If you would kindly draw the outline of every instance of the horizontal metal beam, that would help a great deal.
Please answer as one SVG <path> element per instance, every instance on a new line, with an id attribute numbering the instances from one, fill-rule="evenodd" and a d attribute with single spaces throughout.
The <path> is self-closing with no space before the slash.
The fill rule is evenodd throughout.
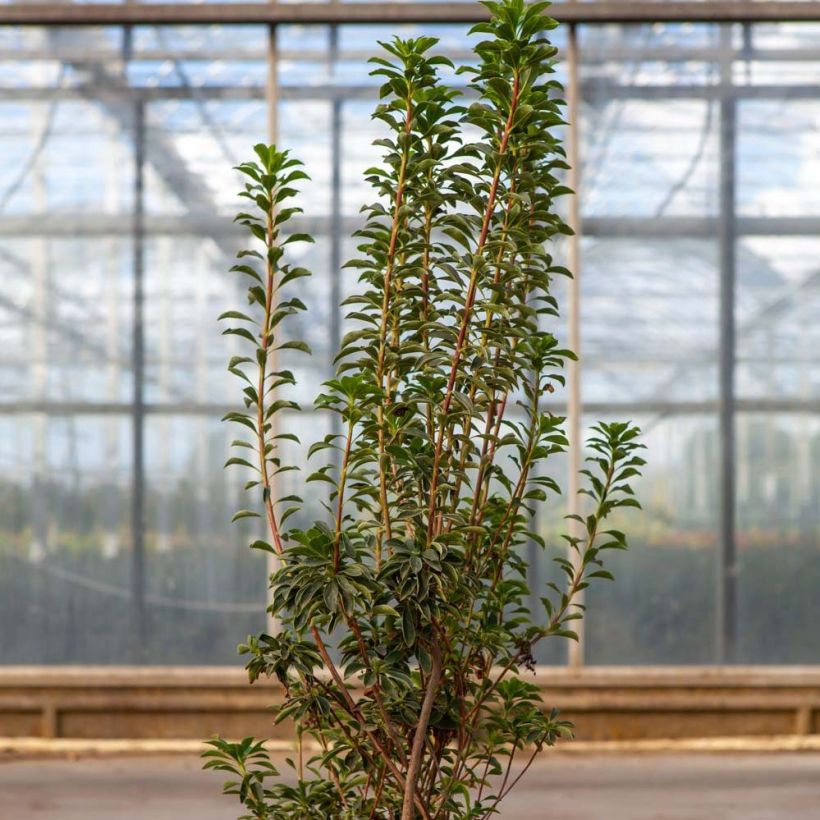
<path id="1" fill-rule="evenodd" d="M 728 51 L 716 46 L 693 46 L 676 44 L 660 45 L 640 45 L 620 42 L 604 45 L 596 44 L 595 49 L 584 52 L 583 61 L 585 67 L 615 61 L 634 63 L 643 61 L 684 62 L 714 62 L 729 54 L 732 59 L 745 62 L 780 62 L 795 63 L 820 61 L 820 44 L 816 47 L 776 48 L 760 48 L 743 45 Z M 79 65 L 122 62 L 122 53 L 110 45 L 106 47 L 67 45 L 60 44 L 59 49 L 26 45 L 0 47 L 0 61 L 21 61 L 26 60 L 49 61 L 59 60 Z M 209 44 L 200 48 L 182 46 L 178 49 L 149 47 L 135 48 L 130 57 L 132 61 L 161 62 L 169 60 L 190 61 L 205 61 L 220 60 L 237 62 L 265 60 L 265 47 L 237 48 L 214 44 Z M 280 61 L 323 62 L 328 61 L 328 51 L 324 49 L 293 49 L 281 48 L 276 55 Z M 339 48 L 339 58 L 364 63 L 375 53 L 373 48 Z M 454 61 L 467 61 L 473 57 L 473 52 L 466 48 L 440 48 L 436 51 L 445 54 Z"/>
<path id="2" fill-rule="evenodd" d="M 38 237 L 61 238 L 126 236 L 130 231 L 131 217 L 127 214 L 117 215 L 88 212 L 83 214 L 13 215 L 0 215 L 0 237 Z M 709 217 L 653 217 L 648 215 L 644 217 L 623 217 L 591 216 L 583 219 L 584 236 L 600 238 L 708 238 L 716 236 L 715 218 Z M 241 237 L 241 231 L 229 216 L 188 214 L 183 216 L 163 215 L 148 215 L 144 221 L 147 236 L 207 236 L 221 241 L 226 237 Z M 737 234 L 741 236 L 820 236 L 820 216 L 790 217 L 738 217 Z M 306 232 L 319 236 L 330 233 L 331 216 L 297 217 L 290 221 L 292 231 Z M 345 216 L 341 222 L 342 232 L 347 235 L 362 227 L 362 219 L 357 216 Z"/>
<path id="3" fill-rule="evenodd" d="M 606 79 L 590 79 L 581 82 L 581 95 L 585 102 L 594 106 L 618 100 L 664 101 L 669 100 L 716 100 L 726 98 L 745 100 L 817 100 L 820 96 L 817 85 L 812 83 L 736 85 L 730 89 L 715 85 L 695 84 L 661 84 L 629 85 Z M 197 99 L 221 101 L 265 100 L 265 89 L 263 85 L 235 86 L 197 86 L 194 92 L 184 86 L 128 86 L 106 87 L 90 83 L 64 88 L 48 86 L 3 88 L 0 102 L 47 102 L 57 98 L 61 100 L 78 99 L 103 102 L 185 100 Z M 375 85 L 306 86 L 282 85 L 279 91 L 279 101 L 331 101 L 376 100 L 378 89 Z M 54 60 L 62 59 L 56 54 Z"/>
<path id="4" fill-rule="evenodd" d="M 88 3 L 81 4 L 13 2 L 0 5 L 0 24 L 101 25 L 136 24 L 191 24 L 366 23 L 469 23 L 485 19 L 487 11 L 474 2 L 289 3 L 285 4 L 260 2 L 227 4 L 139 3 L 132 4 Z M 820 3 L 815 0 L 710 0 L 706 2 L 675 0 L 599 0 L 592 2 L 565 1 L 554 4 L 549 13 L 562 22 L 581 23 L 710 22 L 820 21 Z"/>
<path id="5" fill-rule="evenodd" d="M 683 402 L 654 400 L 645 401 L 617 402 L 585 402 L 583 407 L 584 413 L 623 416 L 658 415 L 670 416 L 681 415 L 705 415 L 717 413 L 718 401 Z M 94 415 L 127 415 L 133 411 L 133 405 L 124 402 L 30 401 L 21 401 L 12 403 L 0 403 L 0 416 L 34 414 L 44 414 L 54 416 Z M 820 413 L 820 398 L 770 399 L 736 399 L 735 406 L 739 412 L 758 413 Z M 152 415 L 200 415 L 211 418 L 239 409 L 235 406 L 217 403 L 171 402 L 144 405 L 143 412 Z M 561 402 L 544 403 L 543 410 L 558 414 L 565 413 L 565 405 Z M 318 415 L 318 411 L 305 411 L 300 416 Z"/>
<path id="6" fill-rule="evenodd" d="M 589 217 L 583 219 L 583 233 L 585 237 L 629 238 L 654 237 L 715 238 L 717 230 L 714 217 L 666 217 L 656 218 L 649 215 L 643 217 Z M 737 217 L 735 235 L 742 236 L 817 236 L 820 231 L 820 217 Z"/>

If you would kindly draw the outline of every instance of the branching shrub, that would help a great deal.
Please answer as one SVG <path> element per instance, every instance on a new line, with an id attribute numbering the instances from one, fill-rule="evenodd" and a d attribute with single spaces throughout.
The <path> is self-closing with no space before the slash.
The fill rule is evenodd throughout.
<path id="1" fill-rule="evenodd" d="M 346 303 L 354 328 L 342 341 L 336 378 L 328 382 L 315 407 L 339 417 L 343 432 L 312 444 L 309 457 L 329 460 L 305 479 L 327 489 L 326 518 L 305 529 L 284 527 L 302 500 L 273 497 L 272 480 L 285 469 L 278 444 L 292 434 L 276 432 L 275 415 L 296 405 L 286 397 L 294 374 L 272 367 L 272 350 L 307 349 L 302 342 L 279 342 L 280 322 L 304 308 L 290 284 L 308 272 L 288 263 L 288 245 L 310 237 L 286 232 L 301 163 L 274 147 L 256 146 L 257 161 L 241 165 L 252 210 L 238 217 L 256 241 L 233 270 L 249 278 L 250 315 L 232 310 L 221 317 L 236 324 L 225 331 L 246 339 L 250 354 L 232 359 L 229 369 L 244 382 L 245 411 L 227 414 L 247 435 L 234 443 L 242 454 L 228 461 L 254 472 L 248 486 L 261 505 L 236 516 L 264 515 L 271 537 L 252 546 L 279 555 L 280 569 L 271 577 L 272 609 L 282 631 L 250 638 L 243 647 L 251 680 L 272 675 L 285 691 L 275 720 L 295 722 L 300 751 L 291 777 L 280 778 L 260 742 L 212 740 L 207 766 L 232 773 L 227 789 L 237 794 L 252 818 L 487 818 L 522 775 L 511 763 L 522 752 L 525 766 L 542 747 L 570 734 L 570 725 L 543 707 L 537 687 L 518 675 L 533 666 L 533 645 L 550 637 L 573 638 L 572 621 L 581 615 L 575 597 L 595 577 L 612 577 L 601 565 L 605 550 L 626 548 L 625 534 L 602 525 L 613 508 L 637 505 L 628 482 L 640 468 L 636 429 L 624 423 L 598 424 L 589 443 L 588 514 L 579 518 L 567 552 L 555 558 L 567 581 L 544 588 L 545 617 L 532 618 L 521 546 L 530 541 L 547 546 L 531 522 L 536 507 L 559 493 L 559 486 L 535 466 L 565 450 L 564 419 L 542 408 L 543 397 L 563 382 L 563 363 L 573 357 L 549 330 L 558 313 L 551 280 L 568 272 L 553 261 L 551 242 L 569 230 L 555 210 L 555 199 L 570 192 L 558 180 L 566 160 L 555 130 L 562 126 L 560 86 L 552 77 L 556 50 L 545 37 L 556 23 L 543 14 L 546 3 L 489 2 L 490 20 L 472 28 L 487 38 L 475 46 L 476 64 L 458 69 L 470 76 L 467 103 L 439 75 L 454 68 L 444 56 L 432 56 L 434 37 L 391 40 L 371 72 L 384 80 L 375 117 L 387 127 L 382 164 L 366 173 L 379 199 L 365 208 L 367 223 L 358 233 L 360 255 L 346 266 L 357 271 L 362 288 Z"/>

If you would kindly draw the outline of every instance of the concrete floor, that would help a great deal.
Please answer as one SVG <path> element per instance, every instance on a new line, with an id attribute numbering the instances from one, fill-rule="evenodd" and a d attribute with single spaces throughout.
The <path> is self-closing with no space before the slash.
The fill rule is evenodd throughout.
<path id="1" fill-rule="evenodd" d="M 500 817 L 506 820 L 741 820 L 820 820 L 820 754 L 778 754 L 551 756 L 536 763 L 507 801 Z M 6 761 L 0 764 L 0 819 L 5 820 L 158 820 L 237 820 L 238 804 L 219 794 L 221 775 L 201 771 L 199 759 L 186 757 Z"/>

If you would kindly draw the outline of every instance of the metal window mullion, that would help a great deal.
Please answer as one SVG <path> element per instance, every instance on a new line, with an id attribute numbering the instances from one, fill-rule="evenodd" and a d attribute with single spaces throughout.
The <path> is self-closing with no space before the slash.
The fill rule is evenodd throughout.
<path id="1" fill-rule="evenodd" d="M 343 228 L 341 194 L 342 134 L 342 115 L 343 97 L 334 97 L 331 106 L 331 191 L 329 237 L 329 275 L 330 279 L 329 298 L 329 327 L 330 379 L 336 375 L 333 360 L 340 346 L 341 338 L 341 304 L 342 299 L 341 276 L 341 248 Z M 330 72 L 334 71 L 339 57 L 338 26 L 334 25 L 329 28 L 329 60 Z M 333 413 L 331 433 L 342 434 L 342 421 L 340 415 Z M 334 454 L 338 455 L 338 451 L 333 450 Z"/>
<path id="2" fill-rule="evenodd" d="M 568 185 L 575 193 L 569 201 L 568 223 L 574 233 L 568 240 L 568 266 L 572 274 L 568 289 L 568 346 L 580 359 L 581 345 L 581 321 L 580 316 L 581 278 L 580 143 L 580 99 L 578 38 L 577 25 L 569 25 L 566 55 L 567 65 L 567 115 L 568 121 L 567 158 L 570 168 L 567 174 Z M 583 459 L 581 373 L 580 361 L 569 361 L 567 376 L 567 431 L 569 440 L 568 459 L 568 511 L 570 515 L 581 515 L 580 474 Z M 577 642 L 570 642 L 568 648 L 568 664 L 574 668 L 584 663 L 585 636 L 583 620 L 576 620 L 573 628 L 578 636 Z M 569 535 L 582 540 L 585 534 L 577 520 L 569 519 Z M 569 557 L 576 571 L 582 557 L 570 546 Z M 583 604 L 583 592 L 579 592 L 575 599 L 578 604 Z"/>
<path id="3" fill-rule="evenodd" d="M 139 100 L 134 107 L 134 187 L 132 249 L 133 257 L 133 283 L 132 366 L 133 378 L 132 401 L 132 500 L 131 519 L 132 539 L 131 562 L 131 590 L 134 613 L 135 633 L 134 655 L 136 660 L 143 660 L 146 640 L 145 609 L 145 516 L 144 429 L 145 413 L 144 390 L 144 213 L 145 127 L 145 103 Z"/>
<path id="4" fill-rule="evenodd" d="M 721 85 L 719 154 L 720 160 L 719 185 L 718 250 L 719 272 L 718 425 L 719 429 L 719 521 L 718 570 L 716 608 L 716 661 L 722 663 L 736 661 L 737 639 L 737 578 L 738 574 L 735 521 L 735 359 L 736 235 L 736 100 L 732 92 L 731 25 L 723 25 L 720 32 L 721 44 L 724 49 L 721 65 Z"/>
<path id="5" fill-rule="evenodd" d="M 272 23 L 268 26 L 267 69 L 267 77 L 265 93 L 267 116 L 267 139 L 270 144 L 276 144 L 278 140 L 278 33 L 276 24 Z M 280 567 L 280 557 L 272 552 L 266 554 L 266 600 L 269 607 L 272 603 L 272 591 L 270 587 L 270 578 Z M 281 632 L 281 623 L 270 610 L 266 612 L 266 627 L 269 634 L 273 635 Z M 267 360 L 268 371 L 278 370 L 278 354 L 275 345 L 268 349 Z M 269 477 L 270 495 L 275 505 L 279 495 L 278 487 L 279 481 L 274 470 Z M 269 434 L 272 440 L 277 433 L 277 419 L 275 414 L 270 417 L 270 427 Z M 276 293 L 273 294 L 273 309 L 275 310 Z M 260 395 L 259 400 L 264 400 Z"/>

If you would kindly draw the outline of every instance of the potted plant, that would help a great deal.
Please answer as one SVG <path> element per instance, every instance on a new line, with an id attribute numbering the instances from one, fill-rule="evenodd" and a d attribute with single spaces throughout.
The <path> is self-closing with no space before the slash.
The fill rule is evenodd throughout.
<path id="1" fill-rule="evenodd" d="M 276 349 L 308 350 L 302 341 L 280 341 L 282 323 L 305 307 L 294 294 L 305 271 L 289 262 L 289 245 L 311 237 L 286 232 L 298 181 L 306 176 L 298 160 L 272 146 L 256 145 L 257 160 L 240 165 L 251 210 L 238 216 L 254 241 L 233 270 L 249 278 L 249 311 L 222 314 L 250 352 L 231 361 L 230 369 L 243 383 L 245 409 L 226 416 L 244 433 L 230 462 L 253 472 L 248 486 L 260 505 L 236 516 L 263 515 L 270 537 L 251 546 L 276 554 L 281 564 L 270 580 L 278 633 L 252 637 L 242 646 L 251 682 L 264 675 L 278 679 L 285 694 L 275 720 L 294 722 L 300 750 L 291 776 L 280 778 L 261 741 L 212 739 L 206 766 L 231 773 L 226 790 L 237 795 L 253 818 L 487 818 L 523 774 L 511 765 L 520 754 L 524 770 L 542 747 L 570 734 L 571 726 L 543 708 L 538 688 L 526 679 L 536 643 L 552 637 L 573 638 L 572 621 L 581 616 L 576 596 L 595 577 L 611 578 L 601 563 L 605 550 L 626 548 L 625 535 L 603 525 L 613 508 L 637 505 L 628 482 L 644 462 L 636 453 L 638 429 L 621 422 L 593 427 L 586 477 L 589 510 L 566 540 L 573 556 L 555 555 L 566 584 L 547 584 L 538 620 L 528 611 L 527 565 L 518 547 L 530 540 L 554 551 L 530 523 L 534 509 L 559 494 L 558 484 L 535 467 L 567 448 L 562 418 L 543 407 L 544 396 L 563 383 L 563 363 L 572 357 L 550 330 L 559 309 L 551 289 L 554 277 L 569 274 L 553 260 L 551 240 L 570 231 L 555 210 L 555 199 L 570 192 L 558 178 L 566 160 L 556 132 L 563 123 L 553 67 L 556 51 L 546 37 L 556 23 L 543 14 L 547 3 L 486 2 L 491 17 L 471 30 L 485 37 L 475 47 L 475 64 L 457 69 L 469 75 L 470 103 L 442 81 L 440 72 L 454 68 L 427 37 L 392 40 L 372 63 L 383 84 L 375 116 L 386 126 L 382 164 L 366 173 L 379 199 L 366 208 L 366 226 L 358 232 L 359 256 L 346 266 L 358 272 L 361 290 L 346 302 L 354 328 L 342 340 L 336 378 L 328 382 L 315 407 L 339 417 L 343 432 L 313 443 L 308 455 L 320 464 L 305 480 L 327 490 L 326 516 L 305 529 L 286 526 L 300 498 L 277 498 L 272 489 L 276 474 L 288 467 L 279 458 L 278 413 L 297 406 L 286 397 L 294 375 L 272 364 Z"/>

